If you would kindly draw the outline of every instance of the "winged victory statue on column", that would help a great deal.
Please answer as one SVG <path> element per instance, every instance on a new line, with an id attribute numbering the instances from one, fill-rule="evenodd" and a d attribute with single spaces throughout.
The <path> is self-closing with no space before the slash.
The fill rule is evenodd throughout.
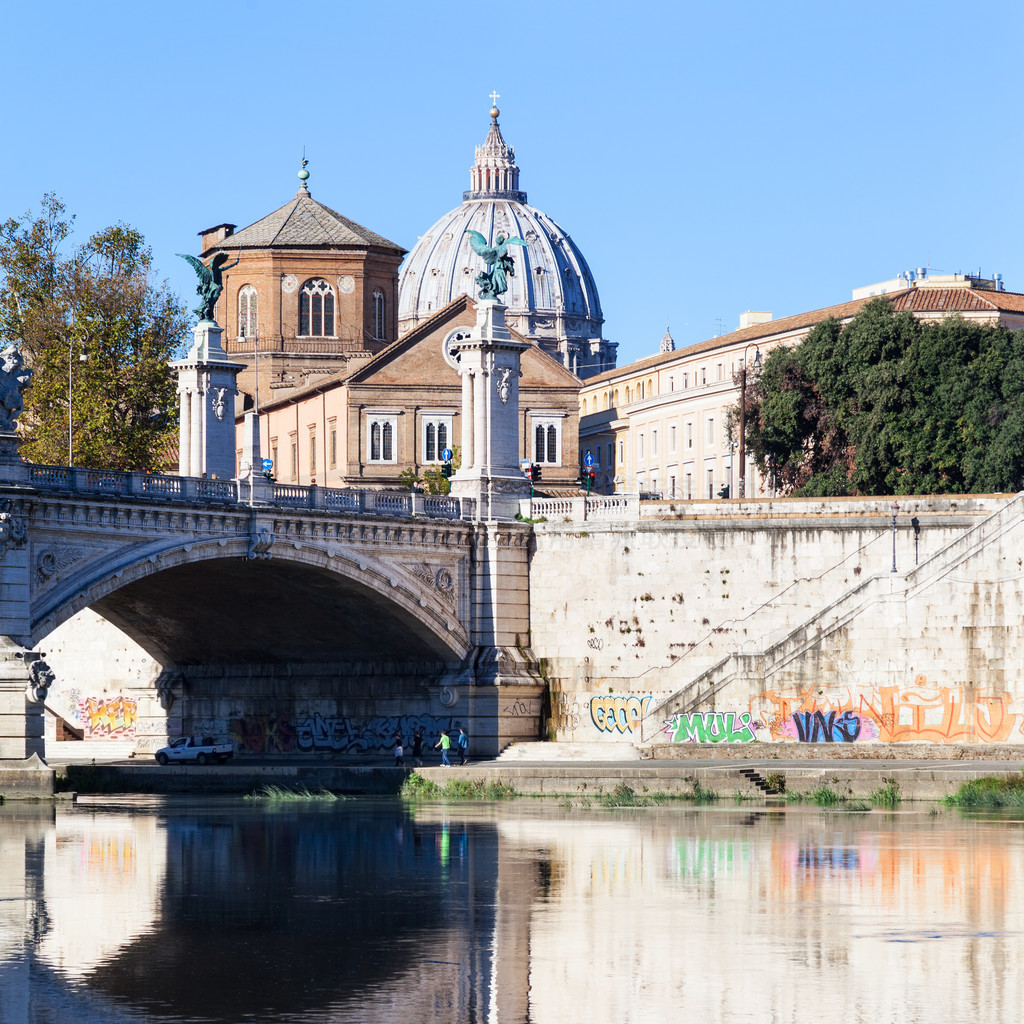
<path id="1" fill-rule="evenodd" d="M 471 229 L 467 231 L 473 249 L 484 261 L 488 269 L 476 275 L 475 282 L 479 289 L 479 299 L 496 299 L 508 290 L 508 278 L 514 275 L 514 261 L 507 251 L 509 245 L 517 245 L 525 247 L 527 243 L 519 236 L 507 237 L 501 233 L 497 235 L 494 246 L 489 245 L 484 237 L 480 232 Z"/>

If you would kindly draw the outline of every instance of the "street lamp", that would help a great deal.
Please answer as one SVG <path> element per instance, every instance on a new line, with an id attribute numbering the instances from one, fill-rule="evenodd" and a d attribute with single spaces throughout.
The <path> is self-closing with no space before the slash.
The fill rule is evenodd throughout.
<path id="1" fill-rule="evenodd" d="M 68 348 L 69 352 L 68 395 L 68 467 L 74 467 L 73 456 L 73 384 L 74 346 L 73 339 L 69 338 Z M 85 362 L 88 358 L 83 341 L 78 358 L 78 362 Z"/>
<path id="2" fill-rule="evenodd" d="M 891 505 L 892 523 L 892 564 L 891 573 L 897 573 L 896 556 L 896 523 L 899 510 L 899 504 L 894 500 Z"/>
<path id="3" fill-rule="evenodd" d="M 741 389 L 739 427 L 739 460 L 738 497 L 742 499 L 745 495 L 745 402 L 747 367 L 747 353 L 750 347 L 755 347 L 755 353 L 753 365 L 755 369 L 760 368 L 761 358 L 759 349 L 756 343 L 750 343 L 745 347 L 740 371 L 741 379 Z"/>

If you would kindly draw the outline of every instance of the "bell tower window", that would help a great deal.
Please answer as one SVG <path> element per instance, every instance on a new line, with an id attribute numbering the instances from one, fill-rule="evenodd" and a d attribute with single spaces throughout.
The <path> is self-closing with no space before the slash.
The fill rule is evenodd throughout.
<path id="1" fill-rule="evenodd" d="M 373 294 L 373 338 L 376 340 L 385 340 L 386 336 L 385 322 L 386 306 L 384 293 L 380 289 L 376 289 Z"/>
<path id="2" fill-rule="evenodd" d="M 238 336 L 249 338 L 257 336 L 258 326 L 258 317 L 257 294 L 256 289 L 251 285 L 245 285 L 240 289 L 238 301 L 239 305 L 238 312 Z"/>
<path id="3" fill-rule="evenodd" d="M 299 336 L 326 337 L 334 336 L 335 299 L 333 290 L 326 281 L 317 278 L 308 280 L 303 286 L 299 298 Z"/>

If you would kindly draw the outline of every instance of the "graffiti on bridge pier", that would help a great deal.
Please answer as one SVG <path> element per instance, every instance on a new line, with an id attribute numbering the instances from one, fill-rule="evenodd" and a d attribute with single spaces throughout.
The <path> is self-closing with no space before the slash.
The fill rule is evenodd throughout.
<path id="1" fill-rule="evenodd" d="M 837 712 L 833 710 L 828 712 L 814 711 L 797 712 L 792 716 L 799 742 L 833 742 L 850 743 L 855 741 L 861 733 L 861 719 L 851 711 Z"/>
<path id="2" fill-rule="evenodd" d="M 458 724 L 450 717 L 441 718 L 428 714 L 419 715 L 377 716 L 360 721 L 346 716 L 332 716 L 315 713 L 293 721 L 281 714 L 249 715 L 234 719 L 231 724 L 232 736 L 241 749 L 248 753 L 326 752 L 343 753 L 391 752 L 396 735 L 401 735 L 404 744 L 411 749 L 414 731 L 423 727 L 425 737 L 436 739 L 442 729 L 458 729 Z"/>
<path id="3" fill-rule="evenodd" d="M 87 736 L 112 738 L 129 737 L 134 735 L 138 717 L 137 702 L 119 695 L 118 697 L 108 699 L 86 698 L 79 701 L 79 719 Z"/>

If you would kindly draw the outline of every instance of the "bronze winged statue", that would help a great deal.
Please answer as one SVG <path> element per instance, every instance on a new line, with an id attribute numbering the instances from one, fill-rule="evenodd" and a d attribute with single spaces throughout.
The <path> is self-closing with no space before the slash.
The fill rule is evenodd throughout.
<path id="1" fill-rule="evenodd" d="M 517 236 L 509 237 L 499 233 L 493 246 L 489 245 L 484 237 L 480 232 L 471 229 L 467 231 L 473 249 L 484 261 L 489 269 L 476 275 L 475 282 L 480 289 L 479 299 L 495 299 L 508 290 L 508 277 L 514 276 L 514 259 L 506 252 L 509 245 L 526 246 L 526 242 Z"/>
<path id="2" fill-rule="evenodd" d="M 225 252 L 217 252 L 207 266 L 200 259 L 188 254 L 177 254 L 191 264 L 198 277 L 197 292 L 201 300 L 201 305 L 192 310 L 198 315 L 200 321 L 213 321 L 216 302 L 223 290 L 222 272 L 238 264 L 238 258 L 232 263 L 225 265 L 229 257 Z"/>

